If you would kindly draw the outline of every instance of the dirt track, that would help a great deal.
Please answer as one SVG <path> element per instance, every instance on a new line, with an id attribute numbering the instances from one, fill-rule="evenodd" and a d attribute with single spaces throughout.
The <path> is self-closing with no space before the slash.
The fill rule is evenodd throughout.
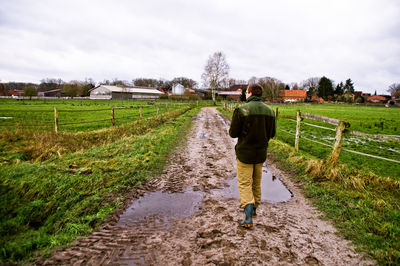
<path id="1" fill-rule="evenodd" d="M 234 148 L 235 141 L 227 135 L 229 121 L 220 116 L 214 108 L 204 108 L 193 120 L 194 124 L 185 144 L 172 156 L 170 165 L 160 177 L 154 179 L 132 192 L 131 198 L 145 197 L 133 201 L 133 205 L 128 204 L 114 213 L 103 227 L 89 236 L 78 240 L 67 249 L 56 252 L 52 257 L 46 260 L 38 260 L 38 264 L 61 265 L 181 265 L 221 265 L 287 265 L 291 264 L 324 265 L 346 265 L 375 264 L 354 252 L 351 243 L 338 236 L 335 229 L 329 223 L 318 218 L 320 214 L 302 195 L 299 188 L 287 179 L 279 170 L 268 164 L 268 171 L 275 173 L 292 193 L 293 197 L 287 202 L 273 204 L 264 202 L 258 207 L 258 217 L 254 219 L 254 227 L 249 230 L 238 227 L 243 215 L 238 199 L 228 198 L 212 192 L 227 185 L 227 180 L 236 175 Z"/>

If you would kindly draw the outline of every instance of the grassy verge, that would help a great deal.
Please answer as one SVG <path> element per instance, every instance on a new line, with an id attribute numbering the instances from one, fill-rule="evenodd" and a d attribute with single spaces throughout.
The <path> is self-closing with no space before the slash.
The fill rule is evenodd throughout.
<path id="1" fill-rule="evenodd" d="M 382 264 L 400 264 L 400 182 L 386 177 L 382 177 L 361 168 L 357 168 L 342 162 L 338 166 L 328 169 L 324 162 L 305 152 L 295 153 L 293 147 L 278 140 L 271 140 L 269 147 L 269 157 L 283 170 L 287 171 L 292 179 L 304 183 L 303 189 L 305 196 L 310 198 L 317 207 L 325 213 L 326 217 L 332 220 L 334 224 L 346 238 L 350 240 L 362 251 L 368 254 Z M 220 111 L 230 118 L 232 114 L 226 111 Z"/>
<path id="2" fill-rule="evenodd" d="M 134 187 L 160 173 L 165 165 L 167 156 L 174 147 L 182 140 L 183 134 L 191 125 L 191 118 L 199 109 L 190 110 L 171 112 L 170 116 L 156 123 L 151 119 L 142 121 L 141 130 L 138 124 L 126 125 L 127 134 L 113 138 L 120 131 L 99 133 L 92 140 L 101 139 L 100 145 L 92 143 L 84 149 L 74 150 L 67 152 L 60 157 L 51 156 L 48 160 L 41 162 L 20 162 L 16 164 L 1 165 L 0 202 L 0 263 L 21 262 L 29 262 L 38 254 L 47 254 L 53 246 L 68 244 L 78 236 L 89 234 L 107 215 L 124 201 L 124 195 Z M 86 135 L 78 135 L 84 140 Z"/>

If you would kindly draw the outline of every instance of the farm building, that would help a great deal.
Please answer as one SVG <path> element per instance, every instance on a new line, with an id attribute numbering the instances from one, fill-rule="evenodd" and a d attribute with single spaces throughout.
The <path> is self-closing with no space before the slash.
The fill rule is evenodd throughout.
<path id="1" fill-rule="evenodd" d="M 7 93 L 11 96 L 19 96 L 17 97 L 22 96 L 24 95 L 24 91 L 22 90 L 12 90 Z"/>
<path id="2" fill-rule="evenodd" d="M 368 103 L 369 102 L 380 103 L 385 103 L 391 99 L 391 96 L 385 95 L 374 95 L 367 98 Z"/>
<path id="3" fill-rule="evenodd" d="M 172 94 L 178 95 L 182 95 L 184 94 L 184 90 L 185 90 L 184 86 L 178 83 L 176 85 L 175 83 L 172 87 Z"/>
<path id="4" fill-rule="evenodd" d="M 228 97 L 228 96 L 233 99 L 239 99 L 242 93 L 241 89 L 239 92 L 239 90 L 237 91 L 218 91 L 217 94 L 218 96 L 222 96 L 224 99 Z"/>
<path id="5" fill-rule="evenodd" d="M 102 85 L 94 88 L 90 91 L 90 99 L 158 99 L 163 93 L 158 90 L 153 88 L 137 87 L 128 87 L 124 88 L 116 86 Z"/>
<path id="6" fill-rule="evenodd" d="M 53 90 L 38 92 L 38 96 L 41 97 L 59 97 L 63 95 L 63 93 L 61 89 L 55 89 Z"/>
<path id="7" fill-rule="evenodd" d="M 242 89 L 246 89 L 248 85 L 242 84 L 244 85 L 234 85 L 230 86 L 230 88 L 226 91 L 218 91 L 217 94 L 218 96 L 222 96 L 225 100 L 228 97 L 234 99 L 239 99 L 242 93 Z"/>
<path id="8" fill-rule="evenodd" d="M 278 101 L 279 100 L 285 102 L 303 102 L 305 101 L 307 96 L 307 92 L 304 90 L 280 90 L 279 97 Z"/>

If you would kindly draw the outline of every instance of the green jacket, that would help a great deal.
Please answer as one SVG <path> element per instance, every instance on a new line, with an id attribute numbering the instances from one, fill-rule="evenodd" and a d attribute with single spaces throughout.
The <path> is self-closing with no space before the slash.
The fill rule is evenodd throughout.
<path id="1" fill-rule="evenodd" d="M 275 115 L 273 110 L 261 101 L 261 98 L 256 96 L 252 96 L 247 99 L 247 103 L 235 109 L 233 115 L 229 131 L 229 135 L 233 138 L 238 138 L 238 141 L 235 147 L 236 156 L 241 162 L 251 164 L 262 163 L 266 160 L 266 156 L 269 139 L 274 137 L 276 129 L 275 119 Z"/>

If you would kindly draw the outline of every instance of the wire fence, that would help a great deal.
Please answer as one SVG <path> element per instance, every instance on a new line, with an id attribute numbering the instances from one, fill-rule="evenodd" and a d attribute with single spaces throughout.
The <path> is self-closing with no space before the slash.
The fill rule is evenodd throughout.
<path id="1" fill-rule="evenodd" d="M 326 147 L 330 148 L 331 150 L 328 160 L 335 164 L 338 159 L 341 151 L 343 151 L 358 155 L 390 162 L 400 164 L 400 160 L 396 159 L 400 156 L 400 136 L 396 135 L 370 134 L 352 130 L 348 130 L 350 124 L 344 121 L 312 114 L 301 114 L 299 110 L 295 116 L 280 115 L 277 107 L 275 113 L 278 122 L 284 120 L 296 123 L 296 128 L 291 130 L 291 126 L 286 123 L 277 123 L 277 130 L 285 133 L 294 136 L 294 145 L 296 150 L 299 151 L 300 139 Z M 231 111 L 241 105 L 236 103 L 224 103 L 222 108 Z M 305 119 L 323 122 L 334 127 L 323 126 L 303 121 Z M 387 158 L 388 151 L 393 154 L 395 158 Z M 372 151 L 377 154 L 366 153 L 365 150 Z M 363 151 L 351 149 L 350 147 L 360 149 Z M 317 131 L 308 128 L 318 129 Z M 310 127 L 305 128 L 304 126 Z"/>
<path id="2" fill-rule="evenodd" d="M 196 103 L 174 103 L 166 102 L 164 103 L 145 105 L 140 105 L 125 107 L 115 107 L 95 109 L 89 109 L 65 110 L 54 107 L 53 110 L 22 110 L 4 109 L 0 110 L 0 128 L 5 129 L 12 129 L 19 128 L 23 129 L 54 130 L 55 132 L 64 131 L 83 131 L 119 125 L 130 122 L 166 113 L 186 107 L 196 105 Z"/>

